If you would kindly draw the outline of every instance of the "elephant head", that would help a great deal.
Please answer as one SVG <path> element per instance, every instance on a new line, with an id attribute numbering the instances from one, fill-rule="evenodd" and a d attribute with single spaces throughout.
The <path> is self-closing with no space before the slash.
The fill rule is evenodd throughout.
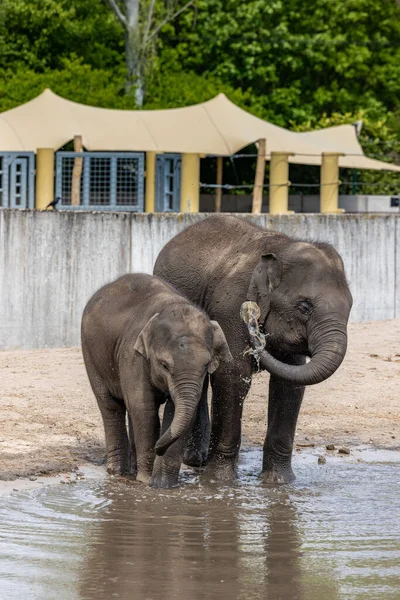
<path id="1" fill-rule="evenodd" d="M 342 259 L 332 246 L 323 243 L 289 242 L 280 252 L 262 254 L 259 262 L 253 272 L 248 292 L 247 299 L 258 304 L 261 312 L 259 320 L 267 336 L 267 349 L 278 354 L 299 354 L 308 356 L 312 359 L 306 364 L 299 366 L 288 365 L 276 359 L 267 351 L 263 351 L 260 355 L 261 366 L 265 368 L 272 374 L 296 385 L 311 385 L 323 381 L 333 374 L 341 363 L 345 355 L 347 346 L 347 324 L 352 304 L 352 297 L 346 280 Z"/>
<path id="2" fill-rule="evenodd" d="M 152 317 L 138 336 L 134 349 L 144 356 L 148 363 L 151 381 L 155 387 L 171 397 L 175 407 L 174 417 L 170 426 L 159 439 L 155 448 L 157 455 L 163 455 L 172 443 L 188 431 L 196 413 L 206 375 L 215 371 L 221 362 L 229 362 L 232 357 L 222 329 L 216 321 L 210 321 L 203 312 L 187 303 L 174 303 Z"/>

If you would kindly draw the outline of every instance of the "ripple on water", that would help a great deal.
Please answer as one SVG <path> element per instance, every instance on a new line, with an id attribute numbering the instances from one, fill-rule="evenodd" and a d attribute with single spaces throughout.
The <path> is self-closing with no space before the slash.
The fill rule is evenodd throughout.
<path id="1" fill-rule="evenodd" d="M 297 482 L 293 485 L 273 487 L 263 485 L 256 476 L 261 460 L 260 449 L 243 452 L 240 481 L 235 486 L 201 485 L 193 474 L 185 473 L 183 486 L 175 490 L 154 490 L 132 482 L 122 482 L 115 479 L 90 480 L 74 485 L 53 486 L 27 493 L 17 493 L 3 499 L 0 509 L 0 598 L 77 599 L 119 598 L 141 600 L 200 600 L 204 599 L 259 600 L 280 598 L 294 600 L 399 598 L 400 566 L 400 521 L 399 466 L 396 462 L 381 464 L 329 460 L 324 467 L 296 456 Z"/>

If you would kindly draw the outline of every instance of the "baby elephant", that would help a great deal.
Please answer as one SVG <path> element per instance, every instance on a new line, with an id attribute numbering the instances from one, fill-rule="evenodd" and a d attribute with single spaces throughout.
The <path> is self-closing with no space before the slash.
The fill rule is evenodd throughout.
<path id="1" fill-rule="evenodd" d="M 158 487 L 172 487 L 177 485 L 184 447 L 197 413 L 197 409 L 208 374 L 214 372 L 221 362 L 233 360 L 221 327 L 159 278 L 144 274 L 132 274 L 124 276 L 100 289 L 89 301 L 84 311 L 82 321 L 82 350 L 89 379 L 103 418 L 107 450 L 107 469 L 110 474 L 137 473 L 137 480 Z M 159 406 L 166 401 L 160 437 Z M 126 426 L 126 411 L 128 412 L 129 437 Z"/>

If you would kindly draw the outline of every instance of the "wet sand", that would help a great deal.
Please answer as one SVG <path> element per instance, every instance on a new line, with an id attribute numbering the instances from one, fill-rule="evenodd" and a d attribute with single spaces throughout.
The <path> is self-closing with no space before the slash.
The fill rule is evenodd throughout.
<path id="1" fill-rule="evenodd" d="M 103 428 L 98 408 L 87 379 L 80 349 L 59 349 L 0 351 L 0 478 L 4 482 L 22 478 L 33 484 L 32 478 L 71 472 L 85 463 L 99 465 L 103 464 L 105 451 Z M 400 406 L 399 393 L 400 371 L 400 319 L 391 321 L 351 324 L 349 335 L 349 350 L 341 369 L 326 382 L 307 389 L 297 428 L 296 443 L 299 450 L 314 443 L 317 446 L 331 443 L 353 447 L 361 444 L 381 448 L 400 449 Z M 268 374 L 262 373 L 255 376 L 251 391 L 245 403 L 243 422 L 244 439 L 253 444 L 262 444 L 266 428 Z"/>

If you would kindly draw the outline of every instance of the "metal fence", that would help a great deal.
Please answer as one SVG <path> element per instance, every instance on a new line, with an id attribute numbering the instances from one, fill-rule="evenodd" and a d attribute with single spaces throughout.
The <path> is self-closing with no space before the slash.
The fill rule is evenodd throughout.
<path id="1" fill-rule="evenodd" d="M 179 212 L 180 208 L 181 176 L 181 154 L 165 154 L 157 155 L 156 164 L 156 212 Z"/>
<path id="2" fill-rule="evenodd" d="M 133 211 L 140 212 L 144 210 L 144 153 L 92 152 L 77 153 L 73 152 L 57 152 L 56 157 L 56 177 L 55 196 L 60 198 L 58 207 L 65 209 L 87 209 Z M 73 204 L 73 184 L 78 163 L 78 183 L 74 183 L 79 186 L 78 196 L 79 204 Z"/>
<path id="3" fill-rule="evenodd" d="M 33 152 L 8 152 L 6 153 L 0 153 L 0 207 L 5 208 L 34 208 L 34 187 L 35 165 L 35 158 Z"/>

